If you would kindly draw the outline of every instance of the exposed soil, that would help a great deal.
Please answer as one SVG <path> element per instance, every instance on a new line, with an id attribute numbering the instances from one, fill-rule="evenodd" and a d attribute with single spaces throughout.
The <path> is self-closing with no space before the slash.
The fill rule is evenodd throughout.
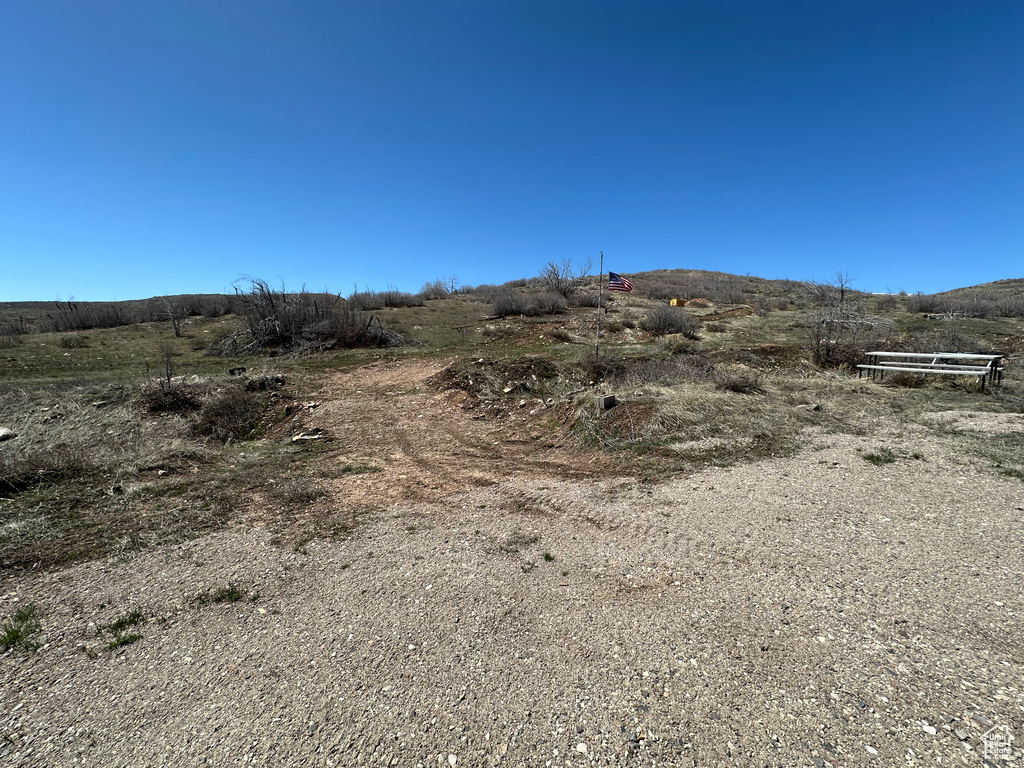
<path id="1" fill-rule="evenodd" d="M 315 406 L 305 418 L 306 429 L 324 434 L 337 450 L 321 468 L 317 480 L 330 494 L 317 513 L 355 518 L 399 503 L 439 501 L 453 494 L 517 478 L 551 477 L 576 478 L 599 475 L 603 462 L 592 454 L 582 454 L 565 429 L 567 414 L 564 405 L 547 405 L 543 399 L 525 396 L 498 403 L 482 403 L 471 393 L 444 384 L 441 374 L 452 360 L 381 363 L 326 376 Z M 369 468 L 381 471 L 345 472 L 345 467 Z"/>
<path id="2" fill-rule="evenodd" d="M 188 543 L 3 583 L 0 615 L 31 601 L 42 606 L 42 648 L 0 655 L 0 757 L 11 766 L 261 765 L 508 766 L 658 765 L 815 766 L 983 764 L 983 733 L 1002 724 L 1024 739 L 1024 483 L 958 451 L 954 442 L 922 426 L 862 437 L 811 433 L 801 454 L 651 483 L 632 477 L 625 456 L 581 451 L 564 433 L 565 412 L 528 397 L 492 409 L 463 391 L 440 391 L 429 382 L 445 361 L 386 363 L 328 375 L 303 419 L 338 448 L 318 464 L 316 480 L 329 494 L 292 517 L 259 505 L 236 526 Z M 933 414 L 994 435 L 1021 428 L 1020 415 Z M 143 638 L 108 651 L 111 623 L 137 609 L 149 618 L 131 628 Z M 360 525 L 348 534 L 297 541 L 305 525 L 313 536 L 332 519 Z M 862 457 L 882 444 L 899 459 L 878 467 Z M 231 583 L 245 596 L 234 603 L 208 599 Z"/>

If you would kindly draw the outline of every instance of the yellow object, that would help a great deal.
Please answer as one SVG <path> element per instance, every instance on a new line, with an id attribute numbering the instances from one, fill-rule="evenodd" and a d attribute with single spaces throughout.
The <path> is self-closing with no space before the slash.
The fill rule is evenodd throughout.
<path id="1" fill-rule="evenodd" d="M 681 299 L 677 299 L 673 298 L 675 299 L 671 299 L 670 304 L 672 306 L 682 306 L 685 304 L 685 300 Z"/>

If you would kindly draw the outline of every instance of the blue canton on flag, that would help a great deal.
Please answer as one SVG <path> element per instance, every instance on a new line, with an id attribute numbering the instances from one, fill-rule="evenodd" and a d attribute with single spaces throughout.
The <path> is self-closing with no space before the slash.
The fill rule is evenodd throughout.
<path id="1" fill-rule="evenodd" d="M 629 280 L 613 272 L 609 272 L 609 284 L 608 289 L 611 291 L 617 291 L 628 292 L 634 289 L 633 283 Z"/>

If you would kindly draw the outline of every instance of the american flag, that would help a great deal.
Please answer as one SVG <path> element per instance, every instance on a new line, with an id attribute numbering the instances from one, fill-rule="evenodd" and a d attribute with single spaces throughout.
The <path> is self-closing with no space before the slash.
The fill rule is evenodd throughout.
<path id="1" fill-rule="evenodd" d="M 625 278 L 614 272 L 609 272 L 609 284 L 608 289 L 611 291 L 631 292 L 634 288 L 633 284 L 629 279 Z"/>

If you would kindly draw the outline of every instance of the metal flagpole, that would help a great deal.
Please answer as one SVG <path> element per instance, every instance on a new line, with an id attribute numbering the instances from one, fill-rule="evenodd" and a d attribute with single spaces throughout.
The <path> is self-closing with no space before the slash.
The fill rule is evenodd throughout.
<path id="1" fill-rule="evenodd" d="M 603 290 L 603 251 L 600 251 L 600 258 L 599 292 L 599 297 L 597 309 L 597 330 L 595 342 L 595 358 L 599 358 L 600 329 L 602 296 Z"/>

